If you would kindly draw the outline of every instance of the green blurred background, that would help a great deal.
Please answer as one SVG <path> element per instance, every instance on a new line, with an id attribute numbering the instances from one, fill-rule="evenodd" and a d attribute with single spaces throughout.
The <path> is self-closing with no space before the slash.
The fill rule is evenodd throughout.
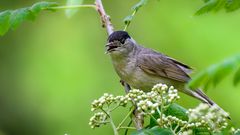
<path id="1" fill-rule="evenodd" d="M 104 54 L 104 47 L 107 37 L 105 29 L 101 28 L 100 20 L 98 15 L 93 9 L 81 9 L 73 18 L 67 19 L 63 11 L 41 13 L 35 22 L 25 22 L 17 29 L 8 33 L 4 36 L 0 38 L 0 135 L 82 135 L 101 134 L 108 135 L 112 134 L 111 128 L 107 126 L 97 129 L 92 130 L 88 125 L 88 121 L 92 114 L 90 107 L 91 101 L 99 97 L 105 92 L 116 94 L 125 94 L 113 69 L 108 55 Z M 129 32 L 135 40 L 147 47 L 153 48 L 181 61 L 192 66 L 196 73 L 214 63 L 219 62 L 223 59 L 238 53 L 240 49 L 240 11 L 229 13 L 222 12 L 209 14 L 200 16 L 193 16 L 194 12 L 203 4 L 201 0 L 160 0 L 162 1 L 151 0 L 146 6 L 139 11 L 130 26 Z M 240 107 L 239 100 L 240 94 L 239 87 L 233 87 L 230 76 L 215 88 L 210 89 L 207 93 L 214 101 L 231 114 L 232 120 L 236 126 L 240 127 Z M 123 29 L 123 18 L 131 13 L 130 8 L 139 0 L 103 0 L 106 11 L 111 15 L 113 23 L 116 29 Z M 13 9 L 32 5 L 36 0 L 0 0 L 0 10 Z M 199 102 L 182 94 L 179 103 L 187 108 L 196 106 Z M 123 111 L 118 111 L 114 116 L 118 120 L 122 117 Z M 86 0 L 85 3 L 93 3 L 93 0 Z M 64 6 L 65 0 L 58 2 Z"/>

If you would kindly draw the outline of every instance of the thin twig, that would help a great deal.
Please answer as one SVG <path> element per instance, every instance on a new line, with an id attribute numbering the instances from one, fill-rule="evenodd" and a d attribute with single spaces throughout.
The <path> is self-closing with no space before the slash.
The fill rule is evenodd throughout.
<path id="1" fill-rule="evenodd" d="M 74 5 L 62 6 L 50 7 L 47 9 L 68 9 L 81 8 L 96 8 L 96 5 L 92 4 L 85 4 L 81 5 Z"/>
<path id="2" fill-rule="evenodd" d="M 110 18 L 106 13 L 105 11 L 101 0 L 95 0 L 96 8 L 96 9 L 99 14 L 101 18 L 102 24 L 102 26 L 106 28 L 106 29 L 109 36 L 112 32 L 113 34 L 114 29 L 111 22 Z"/>
<path id="3" fill-rule="evenodd" d="M 132 20 L 128 21 L 124 28 L 124 31 L 126 31 Z M 131 16 L 133 18 L 135 15 L 137 11 L 138 10 L 134 10 Z"/>

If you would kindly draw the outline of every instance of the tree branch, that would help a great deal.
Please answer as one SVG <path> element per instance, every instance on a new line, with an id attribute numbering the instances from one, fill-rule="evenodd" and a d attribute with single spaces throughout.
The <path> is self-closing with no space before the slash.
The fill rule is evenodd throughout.
<path id="1" fill-rule="evenodd" d="M 111 35 L 109 34 L 113 33 L 114 29 L 111 22 L 110 18 L 106 13 L 105 11 L 101 0 L 95 0 L 96 8 L 96 9 L 100 16 L 101 17 L 102 27 L 105 27 L 107 31 L 108 35 Z"/>
<path id="2" fill-rule="evenodd" d="M 107 31 L 108 35 L 111 35 L 109 34 L 113 33 L 114 29 L 111 22 L 110 18 L 106 13 L 105 11 L 101 0 L 95 0 L 96 8 L 96 9 L 100 16 L 101 17 L 102 27 L 105 27 Z M 132 118 L 136 128 L 137 129 L 139 130 L 143 128 L 143 119 L 142 114 L 141 114 L 135 109 L 134 113 L 132 114 L 134 115 L 133 118 Z M 123 82 L 123 85 L 125 89 L 126 93 L 128 93 L 131 88 L 130 87 L 126 82 Z"/>

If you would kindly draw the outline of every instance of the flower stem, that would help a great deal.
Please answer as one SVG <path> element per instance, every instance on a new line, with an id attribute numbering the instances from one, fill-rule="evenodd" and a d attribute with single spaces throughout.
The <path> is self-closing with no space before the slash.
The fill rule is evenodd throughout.
<path id="1" fill-rule="evenodd" d="M 131 109 L 128 113 L 120 123 L 117 128 L 118 131 L 124 123 L 131 114 L 133 113 L 134 109 L 135 108 L 131 108 Z"/>
<path id="2" fill-rule="evenodd" d="M 51 7 L 48 9 L 68 9 L 81 8 L 95 8 L 97 7 L 93 4 L 87 4 L 83 5 L 76 5 L 62 6 Z"/>
<path id="3" fill-rule="evenodd" d="M 114 132 L 114 135 L 119 135 L 118 131 L 115 125 L 111 116 L 109 114 L 110 118 L 109 116 L 110 122 L 110 123 Z"/>
<path id="4" fill-rule="evenodd" d="M 160 95 L 162 104 L 161 103 L 160 110 L 161 113 L 160 118 L 160 124 L 162 127 L 163 123 L 163 108 L 165 103 L 164 102 L 163 95 Z"/>
<path id="5" fill-rule="evenodd" d="M 134 127 L 121 127 L 118 129 L 127 129 L 136 130 L 136 128 Z"/>
<path id="6" fill-rule="evenodd" d="M 151 114 L 149 114 L 152 119 L 160 126 L 160 125 L 155 117 Z"/>

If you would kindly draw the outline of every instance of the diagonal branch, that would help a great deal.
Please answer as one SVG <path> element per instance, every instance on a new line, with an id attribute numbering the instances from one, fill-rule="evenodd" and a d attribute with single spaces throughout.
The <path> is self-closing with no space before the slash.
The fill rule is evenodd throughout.
<path id="1" fill-rule="evenodd" d="M 96 9 L 100 16 L 101 17 L 102 27 L 105 27 L 107 31 L 107 32 L 109 36 L 112 32 L 113 34 L 114 29 L 111 22 L 110 18 L 106 13 L 105 11 L 101 0 L 95 0 L 96 8 Z M 141 114 L 135 110 L 133 114 L 134 115 L 133 118 L 132 117 L 134 124 L 135 122 L 135 127 L 139 130 L 143 128 L 143 118 Z M 128 93 L 129 92 L 131 88 L 130 87 L 126 82 L 122 82 L 124 86 L 126 93 Z"/>
<path id="2" fill-rule="evenodd" d="M 102 27 L 105 27 L 107 31 L 108 35 L 110 35 L 114 30 L 114 29 L 111 22 L 110 18 L 106 13 L 105 11 L 101 0 L 96 0 L 95 2 L 96 6 L 96 9 L 100 16 L 101 17 Z"/>

